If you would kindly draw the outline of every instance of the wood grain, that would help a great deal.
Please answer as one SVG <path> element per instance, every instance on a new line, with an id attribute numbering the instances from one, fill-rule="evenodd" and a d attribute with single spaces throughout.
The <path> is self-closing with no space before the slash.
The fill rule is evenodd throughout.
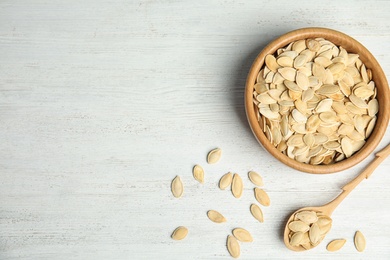
<path id="1" fill-rule="evenodd" d="M 389 1 L 262 1 L 134 1 L 112 0 L 85 1 L 1 0 L 0 9 L 0 259 L 231 259 L 224 243 L 234 227 L 242 227 L 251 232 L 255 242 L 242 245 L 241 259 L 386 259 L 390 254 L 390 226 L 386 224 L 390 217 L 390 180 L 388 176 L 390 160 L 385 160 L 367 182 L 362 182 L 333 214 L 334 225 L 323 246 L 302 254 L 292 252 L 284 246 L 282 235 L 285 221 L 289 214 L 300 207 L 326 203 L 372 159 L 373 154 L 353 168 L 333 175 L 309 175 L 287 167 L 261 148 L 252 134 L 246 119 L 244 107 L 244 85 L 251 63 L 268 42 L 280 35 L 294 29 L 311 26 L 331 27 L 354 37 L 371 51 L 389 78 L 390 62 Z M 260 223 L 251 216 L 249 206 L 255 202 L 252 185 L 246 174 L 251 169 L 262 175 L 272 206 L 263 209 L 265 223 Z M 222 191 L 217 187 L 219 178 L 228 171 L 240 174 L 245 185 L 241 199 L 235 199 L 229 190 Z M 175 175 L 180 175 L 184 184 L 184 196 L 178 200 L 171 195 L 170 184 Z M 367 239 L 367 249 L 359 254 L 353 246 L 353 235 L 358 228 Z M 330 240 L 341 237 L 348 240 L 342 250 L 329 254 L 324 247 Z M 206 212 L 211 209 L 219 210 L 229 221 L 219 226 L 208 220 Z M 214 165 L 206 164 L 207 152 L 218 146 L 223 150 L 221 161 Z M 192 166 L 199 164 L 205 169 L 205 184 L 201 185 L 192 178 Z M 177 226 L 186 226 L 190 231 L 183 241 L 174 241 L 169 237 Z M 389 129 L 377 149 L 383 148 L 390 140 Z"/>

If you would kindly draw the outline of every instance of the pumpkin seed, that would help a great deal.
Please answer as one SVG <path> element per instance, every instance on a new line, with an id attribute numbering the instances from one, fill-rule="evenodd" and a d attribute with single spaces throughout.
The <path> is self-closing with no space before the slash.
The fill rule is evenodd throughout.
<path id="1" fill-rule="evenodd" d="M 327 246 L 327 250 L 332 252 L 340 250 L 344 245 L 346 242 L 346 240 L 344 239 L 338 239 L 331 241 Z"/>
<path id="2" fill-rule="evenodd" d="M 279 67 L 279 66 L 276 61 L 276 58 L 272 55 L 268 55 L 265 57 L 265 61 L 266 65 L 271 71 L 276 72 L 276 71 Z"/>
<path id="3" fill-rule="evenodd" d="M 250 233 L 246 229 L 240 228 L 234 228 L 232 232 L 235 238 L 240 241 L 243 242 L 253 242 L 253 238 Z"/>
<path id="4" fill-rule="evenodd" d="M 309 233 L 310 242 L 313 244 L 317 244 L 319 242 L 320 238 L 320 229 L 317 223 L 313 223 L 310 228 Z"/>
<path id="5" fill-rule="evenodd" d="M 236 238 L 230 235 L 228 235 L 227 240 L 227 248 L 230 255 L 234 258 L 238 258 L 240 255 L 240 246 Z"/>
<path id="6" fill-rule="evenodd" d="M 219 148 L 217 148 L 212 150 L 208 153 L 207 160 L 207 161 L 209 164 L 213 164 L 219 161 L 221 156 L 222 150 Z"/>
<path id="7" fill-rule="evenodd" d="M 304 233 L 302 232 L 297 232 L 293 234 L 290 240 L 290 245 L 293 246 L 299 246 L 304 238 Z"/>
<path id="8" fill-rule="evenodd" d="M 296 214 L 297 219 L 301 220 L 306 223 L 309 224 L 316 222 L 318 219 L 318 218 L 315 212 L 311 211 L 301 211 Z"/>
<path id="9" fill-rule="evenodd" d="M 284 78 L 287 80 L 291 81 L 295 81 L 296 74 L 296 70 L 293 68 L 286 67 L 278 69 L 278 71 L 282 76 Z"/>
<path id="10" fill-rule="evenodd" d="M 263 181 L 261 176 L 257 173 L 253 171 L 250 171 L 248 174 L 248 176 L 251 182 L 256 185 L 259 186 L 263 186 Z"/>
<path id="11" fill-rule="evenodd" d="M 193 168 L 193 175 L 196 180 L 203 184 L 204 182 L 204 172 L 203 168 L 199 165 L 195 165 Z"/>
<path id="12" fill-rule="evenodd" d="M 269 206 L 270 204 L 270 199 L 267 193 L 262 189 L 256 187 L 254 190 L 256 199 L 261 205 L 265 206 Z"/>
<path id="13" fill-rule="evenodd" d="M 232 193 L 234 197 L 239 198 L 242 196 L 243 190 L 243 183 L 241 178 L 237 173 L 233 175 L 232 184 Z"/>
<path id="14" fill-rule="evenodd" d="M 250 209 L 251 213 L 255 219 L 256 219 L 260 222 L 263 223 L 264 221 L 264 219 L 262 211 L 260 207 L 259 206 L 255 204 L 251 204 Z"/>
<path id="15" fill-rule="evenodd" d="M 188 234 L 188 230 L 187 228 L 183 226 L 180 226 L 178 227 L 173 231 L 172 236 L 171 234 L 172 239 L 176 240 L 180 240 L 184 239 L 187 235 Z"/>
<path id="16" fill-rule="evenodd" d="M 233 174 L 230 172 L 222 176 L 219 182 L 219 187 L 222 191 L 223 190 L 230 186 L 232 182 Z"/>
<path id="17" fill-rule="evenodd" d="M 177 198 L 181 197 L 184 191 L 183 183 L 182 182 L 179 176 L 176 176 L 173 180 L 171 184 L 171 190 L 173 195 Z"/>
<path id="18" fill-rule="evenodd" d="M 216 223 L 222 223 L 227 221 L 225 217 L 220 213 L 214 210 L 209 210 L 207 213 L 208 218 L 212 221 Z"/>
<path id="19" fill-rule="evenodd" d="M 309 225 L 303 222 L 298 220 L 299 221 L 293 221 L 288 224 L 288 227 L 291 231 L 296 232 L 301 232 L 305 233 L 305 232 L 309 231 L 310 227 Z"/>
<path id="20" fill-rule="evenodd" d="M 366 246 L 366 241 L 364 236 L 360 231 L 356 231 L 354 238 L 354 243 L 357 250 L 357 251 L 362 252 L 363 252 Z"/>

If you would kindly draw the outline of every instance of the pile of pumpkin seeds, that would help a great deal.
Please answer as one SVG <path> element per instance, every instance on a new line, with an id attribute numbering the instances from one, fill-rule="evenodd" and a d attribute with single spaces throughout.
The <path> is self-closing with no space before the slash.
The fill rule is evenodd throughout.
<path id="1" fill-rule="evenodd" d="M 358 54 L 349 53 L 341 46 L 337 46 L 324 38 L 317 38 L 296 41 L 283 48 L 278 49 L 274 55 L 269 54 L 265 58 L 265 64 L 258 74 L 256 82 L 253 88 L 254 105 L 260 126 L 269 140 L 280 152 L 297 161 L 314 165 L 335 163 L 349 157 L 362 148 L 373 130 L 376 122 L 379 105 L 376 97 L 377 93 L 371 70 L 367 68 L 360 59 Z"/>

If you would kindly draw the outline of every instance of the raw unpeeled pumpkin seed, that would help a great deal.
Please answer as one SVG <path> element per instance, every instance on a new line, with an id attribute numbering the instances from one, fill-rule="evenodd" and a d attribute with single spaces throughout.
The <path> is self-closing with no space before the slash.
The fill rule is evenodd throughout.
<path id="1" fill-rule="evenodd" d="M 233 174 L 230 172 L 222 176 L 219 182 L 219 187 L 222 191 L 223 190 L 230 186 L 232 182 Z"/>
<path id="2" fill-rule="evenodd" d="M 317 223 L 313 223 L 310 228 L 309 233 L 310 242 L 314 245 L 315 245 L 319 242 L 320 238 L 320 229 Z"/>
<path id="3" fill-rule="evenodd" d="M 211 150 L 208 154 L 207 158 L 207 162 L 210 164 L 213 164 L 219 161 L 222 153 L 222 150 L 219 148 L 218 148 Z"/>
<path id="4" fill-rule="evenodd" d="M 234 236 L 230 235 L 228 235 L 227 240 L 227 247 L 228 251 L 233 258 L 238 258 L 240 255 L 240 246 L 237 240 Z"/>
<path id="5" fill-rule="evenodd" d="M 220 213 L 214 210 L 209 210 L 207 213 L 208 218 L 212 221 L 216 223 L 222 223 L 227 221 L 225 217 Z"/>
<path id="6" fill-rule="evenodd" d="M 290 240 L 291 247 L 292 246 L 299 246 L 301 243 L 304 237 L 304 233 L 302 232 L 297 232 L 293 234 Z"/>
<path id="7" fill-rule="evenodd" d="M 171 184 L 171 190 L 173 195 L 177 198 L 181 197 L 184 191 L 183 183 L 182 182 L 179 176 L 176 176 L 173 180 Z"/>
<path id="8" fill-rule="evenodd" d="M 338 239 L 331 241 L 327 246 L 327 250 L 331 252 L 337 251 L 341 249 L 344 245 L 346 243 L 346 239 Z"/>
<path id="9" fill-rule="evenodd" d="M 309 231 L 310 227 L 309 225 L 301 221 L 291 221 L 288 226 L 291 231 L 296 232 L 304 232 L 302 233 Z"/>
<path id="10" fill-rule="evenodd" d="M 253 240 L 253 238 L 249 232 L 249 231 L 246 230 L 242 228 L 235 228 L 232 232 L 235 238 L 238 240 L 242 242 L 252 242 Z"/>
<path id="11" fill-rule="evenodd" d="M 199 165 L 195 165 L 193 168 L 193 175 L 196 180 L 203 184 L 204 182 L 204 172 L 203 168 Z"/>
<path id="12" fill-rule="evenodd" d="M 263 186 L 263 181 L 261 176 L 257 173 L 253 171 L 250 171 L 248 174 L 248 176 L 252 183 L 258 186 Z"/>
<path id="13" fill-rule="evenodd" d="M 265 206 L 269 206 L 270 204 L 270 199 L 267 193 L 262 189 L 256 187 L 254 190 L 256 200 L 262 205 Z"/>
<path id="14" fill-rule="evenodd" d="M 234 197 L 239 198 L 242 196 L 243 190 L 243 183 L 241 178 L 237 173 L 233 175 L 232 186 L 232 193 Z"/>
<path id="15" fill-rule="evenodd" d="M 264 222 L 264 218 L 263 213 L 261 209 L 258 205 L 254 204 L 251 204 L 250 209 L 251 213 L 255 219 L 257 219 L 259 222 L 263 223 Z"/>
<path id="16" fill-rule="evenodd" d="M 357 251 L 362 252 L 363 252 L 366 246 L 366 241 L 364 236 L 360 231 L 356 231 L 354 238 L 354 243 L 357 250 Z"/>
<path id="17" fill-rule="evenodd" d="M 184 239 L 187 235 L 188 234 L 188 230 L 187 228 L 183 226 L 180 226 L 178 227 L 173 231 L 172 236 L 171 234 L 172 239 L 176 240 L 180 240 Z"/>
<path id="18" fill-rule="evenodd" d="M 300 211 L 302 212 L 298 212 L 296 215 L 297 218 L 308 224 L 315 223 L 318 219 L 317 214 L 313 211 Z"/>

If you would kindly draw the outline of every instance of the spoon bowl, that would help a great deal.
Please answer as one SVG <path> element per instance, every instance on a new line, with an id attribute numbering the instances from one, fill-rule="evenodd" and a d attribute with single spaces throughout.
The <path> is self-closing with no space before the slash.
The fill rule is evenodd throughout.
<path id="1" fill-rule="evenodd" d="M 329 207 L 325 206 L 317 207 L 307 207 L 299 209 L 292 214 L 287 221 L 287 223 L 285 227 L 284 232 L 283 239 L 284 237 L 284 242 L 287 248 L 293 251 L 304 251 L 308 250 L 301 246 L 293 246 L 290 244 L 289 237 L 289 233 L 291 232 L 288 226 L 294 219 L 295 215 L 300 212 L 305 211 L 312 211 L 321 213 L 326 216 L 330 217 L 331 212 L 329 212 Z M 312 248 L 316 247 L 321 241 L 316 245 L 312 247 Z"/>

